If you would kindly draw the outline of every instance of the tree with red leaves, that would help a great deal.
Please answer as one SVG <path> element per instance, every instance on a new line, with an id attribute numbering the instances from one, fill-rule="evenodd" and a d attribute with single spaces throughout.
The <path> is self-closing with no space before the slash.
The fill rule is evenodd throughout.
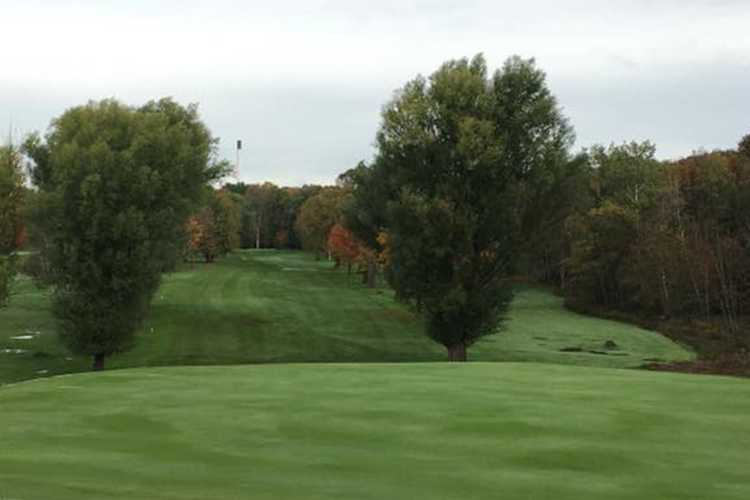
<path id="1" fill-rule="evenodd" d="M 343 262 L 347 264 L 348 270 L 351 270 L 352 263 L 356 261 L 360 254 L 360 245 L 356 238 L 340 222 L 336 222 L 330 229 L 328 239 L 328 247 L 337 262 Z"/>

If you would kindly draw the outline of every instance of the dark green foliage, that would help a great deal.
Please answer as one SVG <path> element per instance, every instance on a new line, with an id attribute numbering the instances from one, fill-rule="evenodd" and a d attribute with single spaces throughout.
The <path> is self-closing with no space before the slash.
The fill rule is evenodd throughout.
<path id="1" fill-rule="evenodd" d="M 353 172 L 358 200 L 353 217 L 371 232 L 381 219 L 387 231 L 388 279 L 399 297 L 427 315 L 427 335 L 448 348 L 450 359 L 465 360 L 467 347 L 482 336 L 495 332 L 511 297 L 509 278 L 529 237 L 540 229 L 556 209 L 553 194 L 570 175 L 568 150 L 573 134 L 545 83 L 544 74 L 530 61 L 512 58 L 490 78 L 483 57 L 449 61 L 428 79 L 419 78 L 408 83 L 385 108 L 377 140 L 379 155 L 369 171 L 361 167 Z"/>
<path id="2" fill-rule="evenodd" d="M 339 184 L 349 189 L 352 195 L 344 206 L 343 213 L 345 226 L 363 243 L 370 248 L 379 252 L 383 249 L 378 237 L 381 231 L 387 225 L 387 203 L 391 186 L 385 177 L 376 173 L 374 169 L 367 166 L 364 162 L 360 162 L 357 166 L 340 175 L 338 180 Z"/>
<path id="3" fill-rule="evenodd" d="M 16 271 L 16 256 L 18 233 L 20 227 L 19 212 L 21 205 L 23 189 L 22 187 L 23 179 L 20 153 L 14 145 L 0 146 L 0 308 L 5 306 L 10 296 L 10 290 Z"/>
<path id="4" fill-rule="evenodd" d="M 628 279 L 626 262 L 631 256 L 636 238 L 637 232 L 634 212 L 608 201 L 600 207 L 591 209 L 584 214 L 572 217 L 568 220 L 567 229 L 573 244 L 568 257 L 568 271 L 566 290 L 575 295 L 587 295 L 595 298 L 598 303 L 615 304 L 623 309 L 628 297 L 626 283 Z"/>
<path id="5" fill-rule="evenodd" d="M 225 166 L 212 160 L 214 140 L 199 118 L 195 106 L 183 107 L 167 98 L 138 108 L 129 107 L 110 99 L 70 109 L 54 121 L 44 140 L 34 135 L 26 142 L 26 153 L 36 162 L 31 176 L 40 190 L 35 226 L 44 234 L 44 243 L 40 250 L 49 267 L 48 281 L 55 286 L 54 309 L 64 344 L 76 354 L 95 356 L 98 360 L 126 348 L 160 282 L 161 273 L 172 268 L 182 252 L 187 217 L 201 196 L 205 185 L 223 173 Z"/>

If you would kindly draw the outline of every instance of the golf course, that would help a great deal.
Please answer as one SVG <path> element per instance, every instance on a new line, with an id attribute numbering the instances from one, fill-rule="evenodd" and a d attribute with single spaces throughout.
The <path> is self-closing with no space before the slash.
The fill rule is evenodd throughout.
<path id="1" fill-rule="evenodd" d="M 151 310 L 137 334 L 134 349 L 107 360 L 107 368 L 183 365 L 218 365 L 285 362 L 407 362 L 445 361 L 445 349 L 424 336 L 422 321 L 396 300 L 386 285 L 373 288 L 361 284 L 361 275 L 334 269 L 331 261 L 316 261 L 312 254 L 296 251 L 237 251 L 211 265 L 195 264 L 167 276 L 152 303 Z M 609 367 L 635 368 L 649 362 L 691 359 L 693 353 L 656 333 L 625 324 L 577 314 L 563 308 L 562 299 L 547 288 L 519 286 L 503 330 L 484 338 L 469 349 L 470 361 L 529 361 Z M 0 312 L 0 384 L 45 376 L 91 370 L 91 359 L 72 357 L 57 341 L 47 290 L 39 290 L 30 279 L 21 276 L 10 306 Z M 606 341 L 614 341 L 615 348 L 605 349 Z"/>
<path id="2" fill-rule="evenodd" d="M 0 375 L 0 499 L 182 499 L 479 498 L 745 499 L 750 493 L 746 464 L 750 458 L 750 383 L 742 379 L 660 373 L 634 369 L 650 360 L 690 360 L 694 353 L 655 333 L 620 323 L 580 315 L 564 309 L 561 299 L 546 288 L 519 285 L 504 328 L 470 348 L 470 363 L 446 364 L 444 349 L 425 338 L 421 321 L 393 298 L 386 286 L 362 286 L 360 278 L 301 251 L 238 251 L 212 265 L 192 265 L 167 276 L 138 335 L 134 350 L 111 358 L 104 373 L 73 373 L 90 370 L 90 359 L 70 357 L 56 342 L 47 293 L 21 277 L 11 306 L 0 314 Z"/>
<path id="3" fill-rule="evenodd" d="M 9 75 L 0 82 L 0 281 L 0 500 L 750 500 L 750 143 L 746 107 L 749 2 L 571 3 L 549 2 L 109 2 L 36 0 L 3 8 Z"/>

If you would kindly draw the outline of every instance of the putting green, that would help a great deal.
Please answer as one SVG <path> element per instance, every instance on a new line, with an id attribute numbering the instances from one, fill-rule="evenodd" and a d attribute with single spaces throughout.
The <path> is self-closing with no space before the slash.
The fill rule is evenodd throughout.
<path id="1" fill-rule="evenodd" d="M 142 327 L 134 349 L 107 360 L 107 368 L 150 366 L 231 364 L 279 362 L 333 362 L 444 361 L 445 349 L 424 337 L 421 321 L 395 300 L 389 290 L 364 287 L 359 276 L 334 269 L 331 262 L 317 261 L 308 253 L 289 251 L 239 251 L 211 265 L 198 265 L 167 276 Z M 481 361 L 536 361 L 617 367 L 636 367 L 652 359 L 670 360 L 689 359 L 693 354 L 658 334 L 628 325 L 581 315 L 565 310 L 559 297 L 544 289 L 521 287 L 510 311 L 506 329 L 469 348 L 469 358 Z M 91 360 L 71 357 L 56 341 L 47 292 L 36 289 L 28 278 L 22 278 L 9 308 L 0 312 L 0 384 L 49 375 L 90 370 Z M 616 341 L 616 349 L 604 349 L 606 340 Z"/>
<path id="2" fill-rule="evenodd" d="M 750 380 L 530 363 L 422 364 L 306 364 L 220 367 L 147 368 L 46 378 L 0 388 L 0 498 L 25 500 L 176 499 L 459 499 L 712 499 L 750 499 Z"/>

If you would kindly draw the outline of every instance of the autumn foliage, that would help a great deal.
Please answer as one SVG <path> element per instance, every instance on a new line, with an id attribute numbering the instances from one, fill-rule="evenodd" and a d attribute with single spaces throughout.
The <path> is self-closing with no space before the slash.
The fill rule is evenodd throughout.
<path id="1" fill-rule="evenodd" d="M 224 190 L 212 190 L 209 194 L 205 203 L 198 212 L 191 215 L 187 221 L 188 247 L 190 251 L 201 254 L 206 263 L 212 262 L 219 256 L 224 255 L 239 246 L 240 216 L 240 203 L 232 193 Z"/>
<path id="2" fill-rule="evenodd" d="M 348 263 L 354 262 L 360 254 L 360 245 L 354 237 L 339 221 L 330 228 L 328 239 L 328 248 L 336 259 Z"/>
<path id="3" fill-rule="evenodd" d="M 568 304 L 579 309 L 613 311 L 687 322 L 692 330 L 699 323 L 714 325 L 716 335 L 729 350 L 750 349 L 750 338 L 746 333 L 750 314 L 750 156 L 743 148 L 744 141 L 737 150 L 698 153 L 674 162 L 659 162 L 654 157 L 654 149 L 631 144 L 598 149 L 598 160 L 591 171 L 593 181 L 592 206 L 567 219 L 568 252 L 566 258 L 563 286 Z"/>

